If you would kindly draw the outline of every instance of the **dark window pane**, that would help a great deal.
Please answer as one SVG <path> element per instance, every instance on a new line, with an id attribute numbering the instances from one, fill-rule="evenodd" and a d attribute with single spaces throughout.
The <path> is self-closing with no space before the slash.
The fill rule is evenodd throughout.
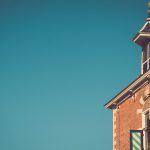
<path id="1" fill-rule="evenodd" d="M 150 68 L 150 59 L 148 60 L 149 66 L 148 71 Z"/>
<path id="2" fill-rule="evenodd" d="M 147 128 L 149 117 L 149 112 L 145 114 L 145 122 Z"/>
<path id="3" fill-rule="evenodd" d="M 147 58 L 150 58 L 150 41 L 147 45 Z"/>
<path id="4" fill-rule="evenodd" d="M 144 48 L 143 51 L 143 61 L 144 63 L 147 59 L 147 48 Z"/>
<path id="5" fill-rule="evenodd" d="M 146 143 L 147 147 L 147 150 L 150 150 L 150 120 L 149 113 L 148 113 L 146 114 L 145 115 L 145 119 L 146 123 L 145 121 L 146 125 L 146 135 L 145 133 L 146 137 L 146 141 L 147 145 Z"/>
<path id="6" fill-rule="evenodd" d="M 144 74 L 147 70 L 147 61 L 144 65 L 143 63 L 143 72 Z"/>
<path id="7" fill-rule="evenodd" d="M 148 129 L 147 132 L 147 138 L 148 140 L 147 139 L 148 143 L 148 150 L 150 149 L 150 129 Z"/>
<path id="8" fill-rule="evenodd" d="M 147 48 L 147 58 L 150 58 L 150 43 L 148 43 Z"/>
<path id="9" fill-rule="evenodd" d="M 150 120 L 149 116 L 149 112 L 145 114 L 145 124 L 146 126 L 145 135 L 146 149 L 147 150 L 149 150 L 150 146 L 150 131 L 149 133 L 150 129 L 149 131 L 150 127 L 150 122 L 149 118 Z"/>

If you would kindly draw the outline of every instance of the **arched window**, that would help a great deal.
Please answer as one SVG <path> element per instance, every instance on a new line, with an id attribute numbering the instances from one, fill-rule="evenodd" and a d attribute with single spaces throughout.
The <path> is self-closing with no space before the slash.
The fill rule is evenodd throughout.
<path id="1" fill-rule="evenodd" d="M 144 133 L 145 137 L 144 139 L 145 143 L 144 141 L 145 145 L 144 143 L 145 147 L 145 150 L 150 150 L 150 98 L 148 98 L 145 103 L 143 107 L 144 119 Z"/>
<path id="2" fill-rule="evenodd" d="M 150 112 L 148 111 L 145 115 L 145 142 L 146 150 L 150 150 Z"/>

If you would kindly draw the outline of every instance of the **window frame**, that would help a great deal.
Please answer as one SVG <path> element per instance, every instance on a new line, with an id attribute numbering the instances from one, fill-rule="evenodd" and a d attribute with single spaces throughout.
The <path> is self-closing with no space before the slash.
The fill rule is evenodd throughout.
<path id="1" fill-rule="evenodd" d="M 145 45 L 142 51 L 142 74 L 146 72 L 150 69 L 150 43 L 149 41 L 146 45 L 146 47 Z"/>
<path id="2" fill-rule="evenodd" d="M 143 124 L 143 133 L 144 135 L 143 140 L 144 150 L 149 150 L 150 146 L 150 144 L 148 148 L 148 141 L 147 130 L 148 130 L 146 122 L 146 114 L 149 114 L 149 120 L 150 118 L 150 108 L 148 109 L 143 112 L 143 117 L 145 118 L 142 119 L 143 121 L 142 120 Z M 149 132 L 149 134 L 150 134 L 150 133 Z"/>

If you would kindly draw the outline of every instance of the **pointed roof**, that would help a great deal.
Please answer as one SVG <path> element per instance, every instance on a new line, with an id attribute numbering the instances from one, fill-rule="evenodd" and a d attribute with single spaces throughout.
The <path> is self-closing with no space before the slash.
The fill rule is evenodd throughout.
<path id="1" fill-rule="evenodd" d="M 137 35 L 136 33 L 136 35 L 133 39 L 134 42 L 143 47 L 143 45 L 146 45 L 144 44 L 150 41 L 150 2 L 148 2 L 148 14 L 147 21 L 139 32 Z"/>
<path id="2" fill-rule="evenodd" d="M 137 35 L 136 33 L 136 35 L 133 39 L 134 42 L 141 46 L 143 46 L 146 42 L 150 41 L 150 21 L 147 21 L 141 29 Z"/>
<path id="3" fill-rule="evenodd" d="M 149 32 L 150 34 L 150 21 L 147 21 L 140 31 L 141 32 Z"/>

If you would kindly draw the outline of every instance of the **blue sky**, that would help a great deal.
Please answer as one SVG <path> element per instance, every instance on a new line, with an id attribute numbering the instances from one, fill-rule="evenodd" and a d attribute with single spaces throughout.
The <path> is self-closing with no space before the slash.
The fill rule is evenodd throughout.
<path id="1" fill-rule="evenodd" d="M 62 0 L 25 0 L 1 0 L 0 3 L 0 89 L 0 127 L 1 131 L 0 138 L 0 149 L 5 150 L 103 150 L 107 150 L 112 149 L 112 114 L 110 110 L 106 110 L 103 105 L 131 82 L 140 75 L 140 60 L 141 48 L 131 41 L 134 36 L 145 23 L 147 15 L 147 1 L 136 0 L 114 0 L 110 1 L 98 0 L 78 0 L 74 1 Z"/>

